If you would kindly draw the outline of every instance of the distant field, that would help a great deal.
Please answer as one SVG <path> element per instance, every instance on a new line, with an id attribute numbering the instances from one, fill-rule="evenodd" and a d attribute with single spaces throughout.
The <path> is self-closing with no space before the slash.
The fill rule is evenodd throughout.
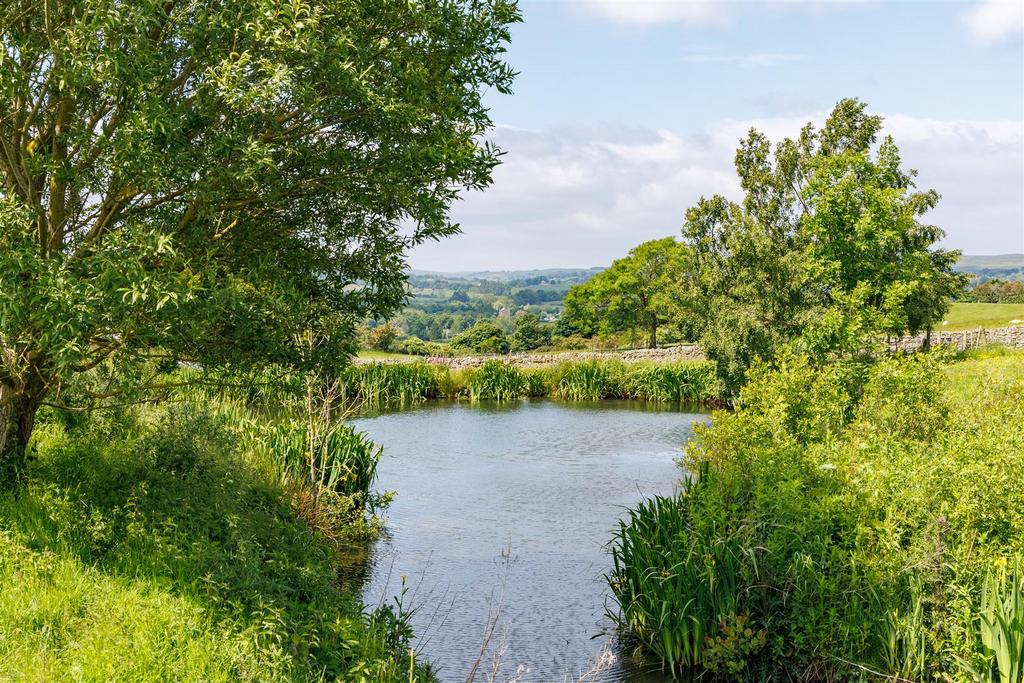
<path id="1" fill-rule="evenodd" d="M 373 360 L 390 359 L 411 359 L 422 358 L 422 357 L 399 353 L 371 350 L 360 350 L 357 355 L 360 358 Z"/>
<path id="2" fill-rule="evenodd" d="M 954 303 L 946 319 L 948 323 L 941 326 L 942 330 L 954 330 L 971 329 L 979 327 L 1000 327 L 1009 325 L 1011 320 L 1024 320 L 1024 304 L 972 303 Z"/>

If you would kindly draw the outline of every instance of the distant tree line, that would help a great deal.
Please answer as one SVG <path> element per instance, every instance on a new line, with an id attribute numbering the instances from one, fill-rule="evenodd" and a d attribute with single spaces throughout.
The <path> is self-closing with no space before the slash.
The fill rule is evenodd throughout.
<path id="1" fill-rule="evenodd" d="M 993 279 L 977 285 L 963 294 L 958 300 L 965 302 L 988 303 L 1005 303 L 1024 304 L 1024 281 L 1009 281 L 998 279 Z"/>

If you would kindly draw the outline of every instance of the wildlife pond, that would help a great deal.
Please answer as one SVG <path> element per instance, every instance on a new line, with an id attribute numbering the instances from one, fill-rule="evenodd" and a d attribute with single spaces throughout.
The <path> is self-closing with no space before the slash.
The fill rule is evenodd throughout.
<path id="1" fill-rule="evenodd" d="M 614 609 L 603 576 L 611 567 L 607 546 L 622 515 L 644 497 L 673 492 L 682 474 L 676 462 L 695 424 L 709 420 L 706 414 L 635 402 L 564 403 L 546 400 L 496 404 L 426 403 L 413 409 L 357 418 L 355 425 L 384 447 L 376 488 L 397 493 L 385 515 L 387 531 L 374 547 L 363 599 L 371 606 L 389 601 L 405 587 L 404 608 L 414 608 L 411 620 L 419 653 L 436 663 L 442 681 L 464 681 L 478 661 L 477 681 L 489 680 L 499 655 L 499 680 L 573 681 L 593 665 L 603 648 L 616 659 L 585 680 L 647 682 L 666 680 L 659 672 L 636 665 L 615 646 L 606 609 Z M 480 650 L 491 632 L 485 655 Z"/>

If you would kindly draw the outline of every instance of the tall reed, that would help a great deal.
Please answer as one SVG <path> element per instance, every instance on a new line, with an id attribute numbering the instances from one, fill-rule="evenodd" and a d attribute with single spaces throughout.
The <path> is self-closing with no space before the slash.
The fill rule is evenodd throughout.
<path id="1" fill-rule="evenodd" d="M 609 613 L 626 640 L 657 657 L 675 672 L 701 667 L 727 670 L 734 673 L 746 666 L 746 660 L 764 645 L 766 634 L 751 624 L 749 615 L 743 612 L 739 592 L 742 559 L 745 551 L 738 536 L 723 529 L 715 534 L 696 533 L 692 527 L 694 511 L 699 505 L 700 479 L 687 482 L 681 495 L 652 498 L 641 503 L 621 523 L 611 545 L 613 569 L 606 579 L 618 603 L 618 610 Z"/>

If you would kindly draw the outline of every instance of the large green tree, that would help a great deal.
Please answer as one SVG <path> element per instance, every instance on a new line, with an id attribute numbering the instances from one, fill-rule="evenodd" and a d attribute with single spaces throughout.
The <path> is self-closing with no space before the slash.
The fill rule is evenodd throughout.
<path id="1" fill-rule="evenodd" d="M 404 297 L 404 254 L 411 245 L 454 233 L 447 210 L 462 189 L 487 186 L 499 152 L 484 137 L 491 123 L 480 95 L 489 88 L 507 93 L 513 76 L 502 55 L 518 10 L 512 0 L 131 0 L 9 0 L 0 9 L 0 480 L 15 481 L 22 468 L 37 409 L 46 401 L 59 403 L 70 380 L 84 370 L 160 354 L 213 367 L 274 363 L 306 365 L 345 357 L 351 348 L 352 320 L 388 315 Z M 296 339 L 312 329 L 330 341 L 318 358 L 304 354 Z"/>
<path id="2" fill-rule="evenodd" d="M 643 243 L 586 282 L 573 286 L 566 295 L 563 328 L 572 328 L 585 335 L 601 332 L 640 331 L 646 335 L 649 348 L 657 348 L 659 328 L 667 322 L 680 317 L 681 305 L 686 299 L 681 280 L 684 260 L 684 248 L 675 238 L 669 237 Z"/>
<path id="3" fill-rule="evenodd" d="M 940 199 L 935 191 L 915 189 L 913 171 L 904 171 L 897 147 L 890 136 L 876 145 L 883 118 L 868 114 L 864 103 L 848 98 L 838 103 L 819 132 L 808 124 L 796 139 L 785 139 L 773 148 L 764 134 L 752 129 L 736 153 L 735 165 L 745 197 L 737 203 L 718 196 L 702 200 L 687 212 L 683 234 L 690 256 L 685 279 L 700 313 L 702 343 L 730 388 L 737 389 L 755 356 L 770 360 L 782 345 L 794 343 L 817 355 L 858 352 L 880 334 L 903 334 L 929 330 L 947 311 L 951 296 L 964 286 L 964 278 L 952 271 L 960 253 L 935 247 L 943 232 L 921 219 Z"/>

